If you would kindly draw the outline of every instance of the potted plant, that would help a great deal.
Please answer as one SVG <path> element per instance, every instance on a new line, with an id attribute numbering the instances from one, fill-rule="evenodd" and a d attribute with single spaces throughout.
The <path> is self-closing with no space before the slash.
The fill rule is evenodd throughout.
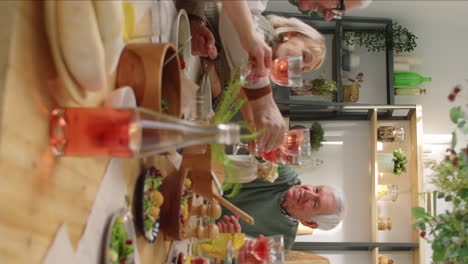
<path id="1" fill-rule="evenodd" d="M 314 122 L 311 127 L 310 130 L 310 135 L 311 149 L 314 151 L 318 151 L 321 146 L 322 146 L 322 142 L 326 141 L 324 138 L 324 131 L 322 127 L 318 122 Z"/>
<path id="2" fill-rule="evenodd" d="M 461 106 L 451 108 L 450 117 L 456 127 L 452 134 L 452 143 L 444 159 L 438 163 L 433 163 L 431 167 L 434 173 L 431 177 L 431 182 L 437 189 L 436 194 L 439 199 L 443 199 L 452 205 L 450 210 L 438 215 L 433 215 L 421 207 L 413 208 L 412 212 L 417 221 L 412 225 L 420 230 L 420 236 L 425 239 L 431 244 L 433 251 L 433 263 L 456 264 L 468 263 L 468 208 L 468 146 L 457 149 L 457 132 L 468 136 L 468 121 L 467 114 Z M 449 101 L 454 101 L 462 88 L 455 87 L 449 97 Z"/>
<path id="3" fill-rule="evenodd" d="M 358 101 L 359 97 L 359 89 L 364 81 L 364 74 L 361 72 L 356 75 L 356 76 L 352 77 L 348 77 L 346 78 L 350 83 L 346 85 L 343 85 L 343 101 L 346 102 L 354 102 Z"/>
<path id="4" fill-rule="evenodd" d="M 376 52 L 381 52 L 385 50 L 387 46 L 393 49 L 395 53 L 409 52 L 413 51 L 417 46 L 416 42 L 417 36 L 416 36 L 406 28 L 397 23 L 392 23 L 392 34 L 390 34 L 383 29 L 377 29 L 373 31 L 352 32 L 347 32 L 344 34 L 344 38 L 346 45 L 351 46 L 355 44 L 364 47 L 369 51 Z"/>
<path id="5" fill-rule="evenodd" d="M 313 87 L 313 94 L 320 95 L 324 96 L 329 95 L 336 91 L 336 82 L 334 81 L 327 80 L 324 74 L 321 74 L 320 76 L 312 81 Z"/>
<path id="6" fill-rule="evenodd" d="M 394 174 L 398 176 L 407 171 L 406 165 L 407 161 L 406 154 L 400 149 L 396 149 L 398 150 L 394 150 L 392 154 L 379 154 L 378 157 L 378 165 L 379 171 L 384 172 L 389 172 Z"/>
<path id="7" fill-rule="evenodd" d="M 322 146 L 322 142 L 326 141 L 324 138 L 324 131 L 322 127 L 318 122 L 314 122 L 311 126 L 310 131 L 310 139 L 311 149 L 314 151 L 318 151 L 321 146 Z M 290 128 L 291 130 L 296 129 L 304 129 L 307 128 L 301 125 L 295 125 Z"/>

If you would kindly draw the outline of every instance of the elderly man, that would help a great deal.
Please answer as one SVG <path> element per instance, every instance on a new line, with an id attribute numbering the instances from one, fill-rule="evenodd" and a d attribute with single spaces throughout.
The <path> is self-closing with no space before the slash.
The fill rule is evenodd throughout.
<path id="1" fill-rule="evenodd" d="M 277 179 L 272 183 L 259 179 L 249 183 L 242 184 L 242 189 L 239 194 L 233 198 L 227 199 L 232 203 L 252 216 L 255 221 L 255 225 L 250 225 L 241 221 L 239 224 L 237 217 L 231 216 L 227 210 L 223 209 L 223 218 L 218 224 L 221 232 L 242 232 L 255 237 L 261 234 L 267 236 L 278 234 L 283 234 L 285 243 L 285 249 L 288 250 L 293 246 L 299 222 L 309 227 L 326 230 L 330 230 L 340 223 L 344 215 L 344 202 L 342 194 L 334 188 L 327 186 L 301 185 L 297 174 L 291 166 L 282 166 Z"/>

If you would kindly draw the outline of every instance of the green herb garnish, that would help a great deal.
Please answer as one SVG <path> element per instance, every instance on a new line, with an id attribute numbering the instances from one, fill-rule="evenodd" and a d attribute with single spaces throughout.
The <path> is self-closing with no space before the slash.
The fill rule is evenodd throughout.
<path id="1" fill-rule="evenodd" d="M 169 110 L 167 102 L 165 99 L 162 99 L 161 102 L 161 109 L 163 113 L 169 113 Z"/>

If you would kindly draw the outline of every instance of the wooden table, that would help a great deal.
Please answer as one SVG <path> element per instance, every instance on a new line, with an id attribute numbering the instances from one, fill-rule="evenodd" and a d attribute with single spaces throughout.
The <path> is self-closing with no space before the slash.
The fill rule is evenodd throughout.
<path id="1" fill-rule="evenodd" d="M 109 160 L 108 158 L 82 158 L 64 157 L 57 159 L 50 153 L 48 145 L 49 113 L 57 104 L 52 97 L 56 75 L 48 45 L 44 25 L 42 1 L 1 1 L 0 6 L 0 120 L 1 124 L 0 137 L 0 257 L 1 263 L 41 263 L 60 225 L 66 222 L 72 243 L 76 247 L 85 227 L 88 215 L 92 206 Z M 144 242 L 142 237 L 137 238 L 142 263 L 164 263 L 170 243 L 162 241 L 161 235 L 154 246 Z M 134 185 L 140 169 L 140 160 L 124 160 L 129 194 L 133 194 Z M 164 171 L 171 170 L 165 157 L 156 157 L 152 162 Z"/>

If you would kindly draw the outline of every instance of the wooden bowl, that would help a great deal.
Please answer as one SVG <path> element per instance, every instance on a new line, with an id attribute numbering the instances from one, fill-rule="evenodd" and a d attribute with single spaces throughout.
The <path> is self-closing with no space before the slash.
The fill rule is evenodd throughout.
<path id="1" fill-rule="evenodd" d="M 168 106 L 168 114 L 179 118 L 181 114 L 181 80 L 180 76 L 181 72 L 179 61 L 177 56 L 172 59 L 164 67 L 164 62 L 177 52 L 175 48 L 171 43 L 137 43 L 127 45 L 120 58 L 117 70 L 116 83 L 116 87 L 129 86 L 134 90 L 136 98 L 137 105 L 146 108 L 159 112 L 162 110 L 161 104 L 163 98 Z"/>
<path id="2" fill-rule="evenodd" d="M 160 229 L 163 230 L 166 236 L 166 240 L 180 240 L 184 239 L 187 234 L 182 232 L 182 229 L 187 227 L 189 225 L 183 226 L 180 221 L 181 207 L 184 185 L 185 180 L 191 172 L 190 169 L 182 169 L 169 175 L 164 181 L 160 188 L 161 193 L 162 192 L 163 196 L 168 198 L 164 202 L 161 207 L 160 216 Z M 189 213 L 190 211 L 190 201 L 189 204 Z"/>

